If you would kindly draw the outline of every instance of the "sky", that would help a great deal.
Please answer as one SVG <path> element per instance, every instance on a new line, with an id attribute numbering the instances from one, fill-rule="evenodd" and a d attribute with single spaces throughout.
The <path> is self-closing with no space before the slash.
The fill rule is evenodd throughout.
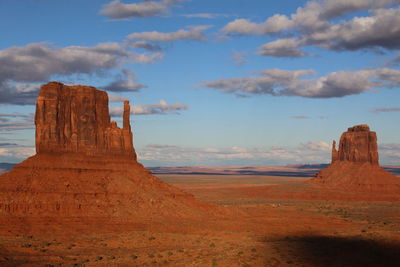
<path id="1" fill-rule="evenodd" d="M 377 134 L 381 164 L 400 164 L 400 0 L 326 0 L 322 1 L 284 0 L 276 1 L 254 0 L 163 0 L 159 1 L 109 0 L 0 0 L 0 31 L 2 35 L 0 45 L 0 162 L 19 162 L 35 153 L 33 120 L 37 93 L 41 85 L 51 81 L 94 86 L 109 93 L 111 116 L 121 125 L 121 104 L 126 98 L 133 104 L 131 120 L 134 133 L 134 145 L 140 162 L 147 166 L 233 165 L 272 165 L 329 163 L 331 144 L 350 126 L 367 123 Z"/>

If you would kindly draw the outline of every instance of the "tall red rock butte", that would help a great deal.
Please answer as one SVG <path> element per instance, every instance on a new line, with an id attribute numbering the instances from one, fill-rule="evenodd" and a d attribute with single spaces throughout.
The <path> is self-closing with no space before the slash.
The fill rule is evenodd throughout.
<path id="1" fill-rule="evenodd" d="M 136 161 L 136 155 L 133 145 L 130 121 L 130 107 L 128 102 L 124 101 L 123 127 L 119 128 L 116 122 L 110 120 L 107 93 L 90 86 L 69 86 L 56 82 L 51 82 L 41 87 L 37 101 L 35 118 L 36 132 L 36 148 L 37 154 L 16 165 L 11 171 L 0 176 L 0 217 L 30 216 L 49 217 L 135 218 L 135 220 L 160 217 L 202 216 L 213 211 L 215 206 L 197 201 L 193 196 L 159 180 Z"/>
<path id="2" fill-rule="evenodd" d="M 60 83 L 52 82 L 41 88 L 37 101 L 35 118 L 36 132 L 36 149 L 37 153 L 47 153 L 51 152 L 62 153 L 66 153 L 70 152 L 91 155 L 114 155 L 123 156 L 136 160 L 136 155 L 133 147 L 130 123 L 130 106 L 128 101 L 124 101 L 123 128 L 118 127 L 116 122 L 110 120 L 108 104 L 108 97 L 107 93 L 88 86 L 66 86 Z"/>
<path id="3" fill-rule="evenodd" d="M 336 148 L 336 141 L 333 141 L 332 150 L 332 160 L 331 165 L 317 173 L 316 177 L 311 180 L 311 182 L 333 187 L 337 187 L 344 189 L 356 190 L 358 189 L 362 190 L 366 189 L 376 191 L 391 191 L 400 189 L 400 179 L 385 170 L 379 166 L 379 161 L 377 141 L 377 137 L 376 133 L 370 130 L 368 125 L 358 125 L 348 128 L 347 132 L 343 133 L 340 139 L 338 150 Z"/>

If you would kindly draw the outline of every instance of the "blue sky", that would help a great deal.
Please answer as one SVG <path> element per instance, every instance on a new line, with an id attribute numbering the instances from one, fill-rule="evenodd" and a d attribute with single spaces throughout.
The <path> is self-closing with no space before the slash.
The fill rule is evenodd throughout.
<path id="1" fill-rule="evenodd" d="M 135 1 L 85 0 L 28 0 L 24 1 L 2 0 L 0 4 L 0 28 L 2 35 L 0 46 L 0 162 L 17 162 L 34 153 L 34 137 L 33 118 L 35 98 L 40 85 L 55 80 L 70 84 L 87 84 L 109 91 L 111 112 L 119 122 L 121 99 L 129 99 L 134 105 L 132 116 L 135 146 L 141 162 L 148 166 L 179 165 L 247 165 L 330 162 L 330 143 L 349 127 L 358 124 L 368 124 L 378 135 L 381 164 L 398 164 L 400 159 L 399 119 L 400 109 L 400 0 L 353 0 L 298 1 L 232 0 L 226 1 L 190 0 Z"/>

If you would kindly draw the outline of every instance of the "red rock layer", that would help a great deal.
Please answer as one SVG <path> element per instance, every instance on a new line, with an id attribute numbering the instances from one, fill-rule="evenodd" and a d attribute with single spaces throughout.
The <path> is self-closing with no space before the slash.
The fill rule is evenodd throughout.
<path id="1" fill-rule="evenodd" d="M 34 156 L 17 165 L 9 172 L 0 176 L 0 217 L 15 216 L 78 217 L 104 217 L 144 219 L 166 217 L 187 217 L 200 216 L 215 210 L 214 206 L 196 200 L 193 196 L 159 180 L 141 165 L 135 161 L 116 156 L 89 156 L 82 154 L 65 153 L 61 154 L 43 153 Z"/>
<path id="2" fill-rule="evenodd" d="M 36 133 L 36 150 L 38 154 L 43 153 L 52 152 L 63 153 L 67 152 L 82 153 L 89 155 L 124 155 L 131 158 L 136 159 L 136 155 L 133 147 L 132 136 L 129 119 L 129 113 L 130 107 L 127 101 L 124 104 L 123 129 L 118 128 L 116 122 L 110 120 L 108 104 L 108 96 L 106 92 L 87 86 L 67 86 L 61 83 L 56 82 L 52 82 L 42 86 L 37 100 L 35 117 Z"/>
<path id="3" fill-rule="evenodd" d="M 363 190 L 374 191 L 384 193 L 396 192 L 400 193 L 400 179 L 377 165 L 367 162 L 361 163 L 357 163 L 345 161 L 337 161 L 319 172 L 311 181 L 325 186 L 334 187 L 345 190 L 358 191 Z"/>

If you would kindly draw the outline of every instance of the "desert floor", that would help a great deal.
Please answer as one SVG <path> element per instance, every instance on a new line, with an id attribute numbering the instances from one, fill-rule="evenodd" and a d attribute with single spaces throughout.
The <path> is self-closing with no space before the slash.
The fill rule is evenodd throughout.
<path id="1" fill-rule="evenodd" d="M 198 199 L 224 206 L 230 215 L 226 216 L 204 218 L 200 220 L 175 220 L 153 221 L 151 217 L 146 221 L 115 221 L 94 218 L 83 221 L 78 218 L 59 218 L 58 220 L 42 218 L 0 218 L 0 266 L 400 266 L 400 201 L 390 197 L 377 201 L 355 196 L 348 192 L 324 192 L 316 194 L 305 181 L 307 177 L 232 175 L 175 175 L 158 175 L 159 178 L 195 195 Z M 283 193 L 269 194 L 271 188 L 283 186 L 290 190 Z M 304 194 L 290 193 L 291 188 Z"/>

